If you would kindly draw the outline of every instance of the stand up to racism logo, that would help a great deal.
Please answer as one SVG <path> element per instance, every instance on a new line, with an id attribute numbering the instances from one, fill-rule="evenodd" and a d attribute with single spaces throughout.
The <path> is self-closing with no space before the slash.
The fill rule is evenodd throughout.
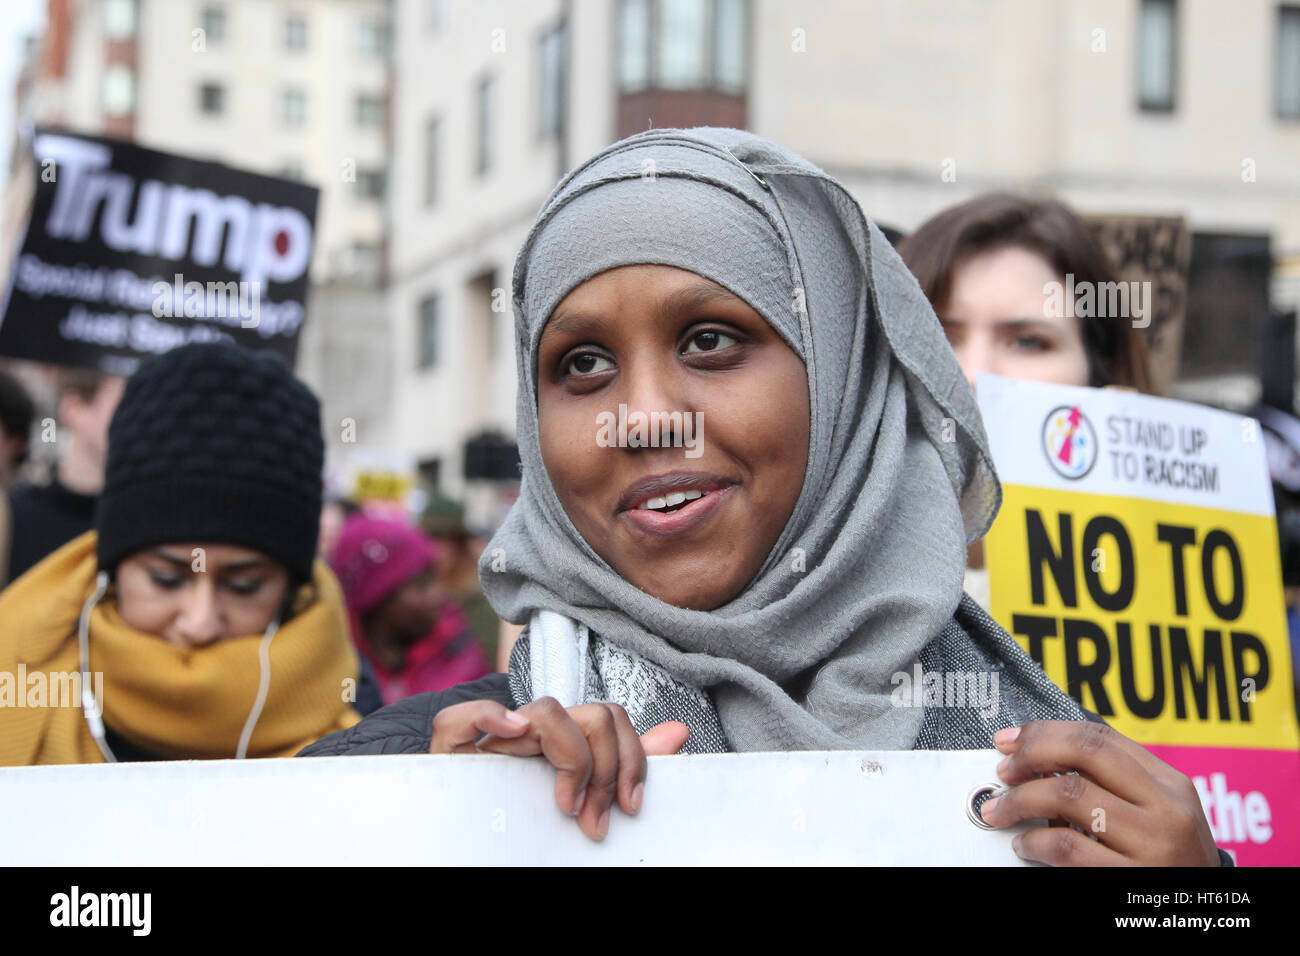
<path id="1" fill-rule="evenodd" d="M 1048 462 L 1057 473 L 1068 479 L 1077 480 L 1087 475 L 1095 463 L 1098 455 L 1098 447 L 1096 435 L 1092 425 L 1078 405 L 1056 407 L 1046 417 L 1042 431 L 1042 444 Z"/>

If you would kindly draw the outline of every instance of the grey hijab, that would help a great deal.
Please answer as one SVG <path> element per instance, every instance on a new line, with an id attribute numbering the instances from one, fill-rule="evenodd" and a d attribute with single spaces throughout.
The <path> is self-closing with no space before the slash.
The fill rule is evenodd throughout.
<path id="1" fill-rule="evenodd" d="M 891 706 L 892 675 L 911 671 L 925 646 L 950 625 L 961 597 L 966 546 L 988 529 L 1001 497 L 972 392 L 928 302 L 897 254 L 843 186 L 808 161 L 762 138 L 735 129 L 652 130 L 611 145 L 569 174 L 548 197 L 516 261 L 513 283 L 519 381 L 517 435 L 523 475 L 519 499 L 486 550 L 479 569 L 488 600 L 503 618 L 522 624 L 539 611 L 552 611 L 683 684 L 706 691 L 732 750 L 910 749 L 921 731 L 922 709 Z M 759 312 L 806 364 L 811 412 L 808 462 L 803 487 L 787 524 L 755 578 L 733 602 L 709 612 L 681 609 L 652 597 L 620 577 L 580 536 L 561 505 L 540 456 L 535 360 L 542 329 L 561 299 L 578 284 L 610 268 L 643 262 L 685 268 L 729 288 Z"/>

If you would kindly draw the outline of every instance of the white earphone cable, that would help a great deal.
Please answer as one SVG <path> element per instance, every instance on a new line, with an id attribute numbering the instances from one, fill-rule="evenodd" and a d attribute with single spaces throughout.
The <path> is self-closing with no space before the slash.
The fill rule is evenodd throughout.
<path id="1" fill-rule="evenodd" d="M 107 744 L 105 728 L 102 717 L 102 702 L 96 701 L 93 694 L 91 675 L 89 668 L 89 620 L 92 610 L 103 597 L 109 587 L 109 574 L 101 570 L 96 577 L 96 589 L 83 607 L 78 624 L 79 667 L 81 680 L 81 700 L 83 713 L 88 724 L 90 732 L 106 762 L 116 762 L 116 758 Z"/>
<path id="2" fill-rule="evenodd" d="M 280 616 L 277 616 L 268 627 L 259 646 L 260 681 L 257 697 L 246 721 L 235 755 L 235 759 L 245 759 L 253 730 L 260 716 L 269 692 L 270 674 L 269 650 L 271 641 L 277 632 L 280 624 Z"/>

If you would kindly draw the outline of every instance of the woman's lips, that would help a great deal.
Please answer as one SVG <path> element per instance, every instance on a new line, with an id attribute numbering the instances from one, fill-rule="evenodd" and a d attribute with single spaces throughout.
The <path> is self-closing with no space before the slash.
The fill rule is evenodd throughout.
<path id="1" fill-rule="evenodd" d="M 626 520 L 637 530 L 649 535 L 662 536 L 680 535 L 694 530 L 706 522 L 723 506 L 737 486 L 729 485 L 705 494 L 701 497 L 684 503 L 673 512 L 669 513 L 640 508 L 630 508 L 619 512 L 620 518 Z"/>

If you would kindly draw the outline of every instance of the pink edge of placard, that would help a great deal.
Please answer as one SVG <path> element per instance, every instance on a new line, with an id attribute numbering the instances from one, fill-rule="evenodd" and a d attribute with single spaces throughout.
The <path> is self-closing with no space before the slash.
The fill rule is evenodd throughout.
<path id="1" fill-rule="evenodd" d="M 1219 847 L 1231 853 L 1239 866 L 1300 866 L 1300 751 L 1290 750 L 1148 745 L 1145 749 L 1193 779 L 1199 791 Z M 1261 821 L 1261 798 L 1268 806 L 1268 823 Z"/>

